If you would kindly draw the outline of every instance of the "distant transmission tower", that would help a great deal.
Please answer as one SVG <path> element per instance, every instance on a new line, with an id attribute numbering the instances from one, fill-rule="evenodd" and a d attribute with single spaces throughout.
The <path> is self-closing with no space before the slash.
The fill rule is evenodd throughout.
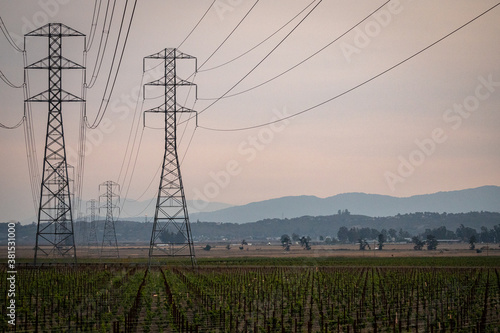
<path id="1" fill-rule="evenodd" d="M 57 23 L 50 23 L 25 35 L 25 37 L 48 37 L 48 56 L 45 58 L 25 67 L 25 69 L 41 69 L 48 70 L 48 89 L 36 95 L 30 97 L 24 102 L 48 102 L 48 118 L 44 157 L 43 174 L 42 178 L 34 260 L 35 265 L 40 254 L 50 257 L 73 257 L 73 262 L 77 262 L 75 242 L 74 238 L 70 191 L 63 126 L 62 109 L 62 102 L 84 102 L 84 100 L 62 89 L 62 69 L 75 69 L 84 70 L 84 67 L 62 56 L 62 45 L 63 37 L 86 37 L 83 34 L 63 24 Z"/>
<path id="2" fill-rule="evenodd" d="M 106 209 L 106 214 L 101 252 L 101 257 L 114 257 L 119 258 L 119 254 L 116 235 L 114 216 L 116 211 L 118 217 L 119 207 L 119 184 L 112 181 L 107 181 L 99 185 L 99 193 L 101 193 L 101 187 L 105 189 L 104 193 L 99 195 L 99 213 L 102 209 Z"/>
<path id="3" fill-rule="evenodd" d="M 177 137 L 176 133 L 177 113 L 184 112 L 196 112 L 179 105 L 176 99 L 176 91 L 178 86 L 189 86 L 195 84 L 178 78 L 176 72 L 176 60 L 192 59 L 197 60 L 193 57 L 183 53 L 174 48 L 168 48 L 144 58 L 144 70 L 147 59 L 164 60 L 164 78 L 145 84 L 151 86 L 164 86 L 164 104 L 158 107 L 144 112 L 161 112 L 165 114 L 165 149 L 161 176 L 150 243 L 149 256 L 149 266 L 154 256 L 179 256 L 190 257 L 193 267 L 196 263 L 192 237 L 177 152 Z"/>
<path id="4" fill-rule="evenodd" d="M 94 254 L 92 253 L 99 254 L 99 249 L 97 233 L 97 214 L 98 204 L 96 199 L 92 199 L 87 202 L 87 215 L 89 219 L 90 228 L 88 238 L 88 254 Z"/>

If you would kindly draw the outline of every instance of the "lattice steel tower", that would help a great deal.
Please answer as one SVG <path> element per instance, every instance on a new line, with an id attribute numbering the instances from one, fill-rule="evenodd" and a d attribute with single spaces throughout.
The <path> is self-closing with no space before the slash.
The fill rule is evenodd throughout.
<path id="1" fill-rule="evenodd" d="M 87 214 L 89 218 L 90 228 L 88 238 L 88 254 L 95 253 L 99 253 L 98 243 L 97 230 L 97 216 L 96 211 L 97 213 L 98 205 L 97 200 L 91 199 L 86 203 Z"/>
<path id="2" fill-rule="evenodd" d="M 73 227 L 73 222 L 67 162 L 63 127 L 62 108 L 62 102 L 84 102 L 84 100 L 62 89 L 62 69 L 73 69 L 84 70 L 84 67 L 62 56 L 62 47 L 63 37 L 84 37 L 85 46 L 85 35 L 63 24 L 57 23 L 50 23 L 25 35 L 25 37 L 48 37 L 48 56 L 24 68 L 27 70 L 32 69 L 41 69 L 48 70 L 48 89 L 38 94 L 28 98 L 25 102 L 48 102 L 48 117 L 40 198 L 34 262 L 37 263 L 38 255 L 42 253 L 48 257 L 73 257 L 73 262 L 77 261 Z"/>
<path id="3" fill-rule="evenodd" d="M 99 193 L 101 193 L 101 188 L 105 188 L 104 193 L 99 196 L 99 213 L 102 209 L 106 209 L 106 217 L 104 226 L 102 246 L 100 257 L 115 257 L 119 258 L 119 254 L 116 234 L 114 216 L 116 211 L 118 217 L 119 207 L 119 184 L 112 181 L 107 181 L 99 185 Z"/>
<path id="4" fill-rule="evenodd" d="M 177 113 L 188 112 L 195 112 L 178 104 L 176 98 L 177 87 L 195 85 L 190 82 L 178 78 L 176 72 L 176 60 L 194 59 L 196 64 L 196 58 L 181 52 L 174 48 L 167 48 L 157 53 L 144 57 L 144 71 L 147 59 L 164 60 L 164 78 L 145 84 L 144 89 L 148 86 L 164 86 L 164 104 L 158 107 L 144 112 L 161 112 L 165 114 L 165 149 L 161 175 L 149 251 L 149 264 L 150 266 L 154 256 L 181 256 L 190 258 L 192 265 L 196 264 L 192 237 L 181 175 L 177 150 L 177 137 L 176 133 L 177 119 Z"/>

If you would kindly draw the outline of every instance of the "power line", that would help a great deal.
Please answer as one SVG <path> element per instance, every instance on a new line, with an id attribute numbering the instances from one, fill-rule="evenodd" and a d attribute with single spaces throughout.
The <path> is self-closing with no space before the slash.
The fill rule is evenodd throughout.
<path id="1" fill-rule="evenodd" d="M 257 125 L 239 128 L 231 129 L 218 129 L 206 127 L 198 125 L 198 127 L 206 130 L 227 132 L 232 131 L 239 131 L 253 129 L 269 125 L 283 121 L 297 116 L 304 113 L 308 112 L 312 110 L 328 103 L 357 89 L 362 86 L 374 80 L 383 75 L 396 68 L 422 53 L 439 43 L 478 19 L 500 5 L 498 2 L 497 4 L 465 23 L 451 32 L 440 38 L 434 42 L 424 48 L 401 61 L 376 75 L 343 92 L 324 101 L 306 109 L 285 117 L 269 122 Z"/>
<path id="2" fill-rule="evenodd" d="M 391 1 L 389 0 L 383 4 L 366 16 L 361 20 L 354 25 L 348 30 L 320 49 L 306 58 L 286 70 L 275 76 L 259 84 L 247 89 L 230 95 L 226 95 L 221 97 L 209 98 L 199 98 L 199 100 L 218 100 L 222 98 L 228 98 L 243 94 L 260 87 L 278 78 L 287 73 L 306 62 L 326 49 L 333 44 L 360 25 L 362 23 L 372 16 L 373 14 L 377 12 L 388 3 Z"/>
<path id="3" fill-rule="evenodd" d="M 35 212 L 38 212 L 38 191 L 36 186 L 37 184 L 33 169 L 32 160 L 36 158 L 36 154 L 32 157 L 32 152 L 30 148 L 30 141 L 31 139 L 29 135 L 30 127 L 27 119 L 24 123 L 24 135 L 26 150 L 26 155 L 28 163 L 28 169 L 33 203 Z"/>
<path id="4" fill-rule="evenodd" d="M 244 56 L 252 51 L 267 41 L 275 35 L 282 30 L 294 20 L 308 8 L 317 0 L 314 0 L 305 7 L 297 14 L 278 29 L 266 38 L 254 46 L 238 56 L 232 59 L 221 64 L 207 69 L 199 70 L 197 71 L 200 72 L 205 72 L 219 68 L 224 66 L 235 61 L 236 60 Z"/>
<path id="5" fill-rule="evenodd" d="M 136 152 L 136 154 L 133 165 L 132 166 L 132 170 L 130 174 L 130 179 L 129 177 L 128 185 L 125 184 L 125 176 L 124 179 L 124 185 L 127 186 L 127 187 L 124 198 L 127 198 L 130 188 L 133 177 L 138 159 L 140 148 L 141 145 L 144 132 L 144 128 L 143 128 L 140 136 L 138 146 Z M 127 169 L 128 171 L 128 166 Z"/>
<path id="6" fill-rule="evenodd" d="M 155 180 L 156 180 L 159 173 L 162 167 L 162 163 L 160 163 L 158 168 L 148 185 L 141 195 L 133 201 L 137 201 L 141 199 L 147 192 Z M 156 199 L 155 197 L 154 199 Z M 138 215 L 137 213 L 136 215 Z"/>
<path id="7" fill-rule="evenodd" d="M 135 126 L 135 132 L 134 137 L 130 151 L 129 159 L 127 165 L 126 171 L 123 179 L 123 183 L 125 184 L 125 180 L 128 173 L 128 169 L 131 161 L 139 128 L 140 121 L 140 117 L 136 118 L 137 116 L 142 110 L 144 103 L 144 97 L 142 100 L 142 104 L 139 110 L 139 104 L 140 96 L 142 93 L 142 88 L 140 94 L 137 99 L 135 108 L 134 109 L 134 114 L 132 122 L 130 129 L 125 152 L 120 169 L 117 182 L 120 183 L 122 173 L 128 153 L 133 132 Z M 141 88 L 143 84 L 144 78 L 144 73 L 143 73 L 140 84 Z M 136 121 L 137 118 L 137 123 Z"/>
<path id="8" fill-rule="evenodd" d="M 97 54 L 92 74 L 90 81 L 87 85 L 87 89 L 92 89 L 95 83 L 100 72 L 107 46 L 110 32 L 115 10 L 116 0 L 114 1 L 109 20 L 109 23 L 106 29 L 106 22 L 108 18 L 108 14 L 110 2 L 110 0 L 108 2 L 106 9 L 102 32 L 100 40 Z M 119 41 L 120 33 L 117 37 Z M 126 7 L 125 5 L 124 12 L 125 14 Z M 107 37 L 104 39 L 104 35 Z M 103 41 L 105 42 L 103 46 Z M 122 22 L 123 25 L 123 19 Z"/>
<path id="9" fill-rule="evenodd" d="M 24 77 L 23 91 L 24 99 L 24 113 L 26 121 L 24 123 L 24 131 L 26 151 L 32 196 L 33 200 L 35 214 L 37 214 L 39 209 L 40 187 L 41 181 L 36 149 L 36 144 L 33 123 L 31 104 L 25 101 L 31 96 L 29 80 L 29 73 L 27 69 L 28 64 L 26 51 L 23 52 Z"/>
<path id="10" fill-rule="evenodd" d="M 179 45 L 177 48 L 179 49 L 184 43 L 191 35 L 202 21 L 213 6 L 217 0 L 214 0 L 205 12 L 197 23 L 185 38 Z"/>
<path id="11" fill-rule="evenodd" d="M 75 170 L 75 192 L 73 198 L 74 203 L 73 208 L 75 212 L 80 212 L 82 199 L 83 185 L 85 167 L 86 135 L 85 117 L 86 113 L 86 103 L 81 103 L 80 106 L 79 132 L 77 154 L 77 164 Z M 87 58 L 88 53 L 92 47 L 97 27 L 101 9 L 102 0 L 95 0 L 91 26 L 89 34 L 89 42 L 84 41 L 83 60 L 83 67 L 86 68 Z M 81 88 L 81 99 L 86 100 L 87 87 L 86 82 L 86 72 L 82 71 Z M 103 33 L 101 37 L 100 47 L 102 42 L 102 36 L 104 35 L 105 23 L 104 21 L 103 28 Z M 100 48 L 96 57 L 96 65 L 99 58 Z M 102 57 L 105 55 L 103 50 Z M 108 9 L 109 7 L 109 0 L 108 2 Z"/>
<path id="12" fill-rule="evenodd" d="M 2 31 L 4 35 L 10 44 L 15 50 L 19 52 L 23 52 L 23 50 L 17 46 L 7 29 L 0 15 L 0 28 Z"/>
<path id="13" fill-rule="evenodd" d="M 245 52 L 239 56 L 230 61 L 211 69 L 218 68 L 235 60 L 243 56 L 254 49 L 262 44 L 276 34 L 313 4 L 317 0 L 314 0 L 284 25 L 272 34 L 249 50 Z M 212 57 L 229 38 L 239 26 L 243 21 L 250 13 L 255 6 L 259 1 L 256 1 L 254 4 L 238 24 L 226 38 L 217 48 L 205 62 L 198 68 L 200 68 Z M 319 4 L 323 0 L 320 0 L 318 3 L 291 31 L 266 57 L 270 55 L 302 22 Z M 196 127 L 190 138 L 185 152 L 181 160 L 181 165 L 184 160 L 190 147 L 196 131 Z M 179 124 L 190 121 L 194 117 L 190 117 L 185 121 L 180 121 L 179 119 Z M 187 128 L 187 123 L 181 136 L 181 142 Z M 190 75 L 196 77 L 196 72 Z M 264 58 L 256 67 L 260 65 L 261 62 L 265 60 Z M 150 69 L 150 70 L 160 65 L 161 63 L 154 67 Z M 211 70 L 208 69 L 204 71 Z M 250 73 L 246 74 L 249 75 Z"/>
<path id="14" fill-rule="evenodd" d="M 16 129 L 22 125 L 25 120 L 25 119 L 24 115 L 19 122 L 15 125 L 13 126 L 9 126 L 5 125 L 2 123 L 0 123 L 0 128 L 12 130 L 12 129 Z"/>
<path id="15" fill-rule="evenodd" d="M 127 198 L 130 189 L 138 158 L 141 145 L 144 128 L 159 129 L 165 130 L 162 128 L 154 128 L 147 126 L 144 124 L 140 139 L 136 151 L 135 156 L 126 191 L 125 198 Z M 129 167 L 131 162 L 139 127 L 137 124 L 136 130 L 125 173 L 123 180 L 124 184 L 128 183 L 126 182 Z M 138 113 L 137 112 L 139 98 L 136 105 L 136 110 L 130 131 L 125 155 L 120 170 L 120 174 L 118 180 L 123 170 L 132 133 L 135 122 L 135 117 Z M 147 192 L 153 183 L 163 164 L 160 164 L 149 184 L 142 194 L 137 198 L 133 200 L 137 201 L 140 200 Z M 196 127 L 189 140 L 188 145 L 180 162 L 181 165 L 188 151 L 194 136 Z M 178 141 L 179 145 L 182 143 L 189 121 L 189 118 Z M 138 216 L 144 212 L 155 198 L 153 198 L 147 206 L 139 213 L 133 216 Z M 184 104 L 186 104 L 192 89 L 191 85 Z M 131 217 L 132 215 L 126 212 L 124 209 L 125 202 L 123 202 L 121 210 Z M 140 109 L 142 113 L 142 108 L 144 104 L 144 95 Z M 144 71 L 141 81 L 141 86 L 142 86 L 144 79 Z M 196 104 L 196 100 L 195 100 L 191 109 L 194 109 L 194 105 Z M 180 123 L 180 117 L 178 121 Z M 160 62 L 161 65 L 163 62 Z"/>
<path id="16" fill-rule="evenodd" d="M 244 16 L 235 27 L 229 34 L 222 42 L 213 52 L 199 67 L 200 68 L 202 68 L 212 57 L 225 43 L 238 28 L 251 12 L 255 7 L 260 0 L 257 0 L 247 12 Z"/>
<path id="17" fill-rule="evenodd" d="M 17 86 L 18 85 L 14 85 L 4 74 L 0 69 L 0 79 L 1 79 L 9 86 L 13 88 L 22 88 L 23 85 L 22 84 Z"/>
<path id="18" fill-rule="evenodd" d="M 102 120 L 106 112 L 112 94 L 116 83 L 117 78 L 123 58 L 124 53 L 125 49 L 128 39 L 137 3 L 137 0 L 135 0 L 129 22 L 127 31 L 116 70 L 116 71 L 109 93 L 108 97 L 106 99 L 106 94 L 111 78 L 113 69 L 113 65 L 111 66 L 103 97 L 96 117 L 94 121 L 91 126 L 87 121 L 87 127 L 93 129 L 97 128 Z M 112 64 L 114 64 L 119 43 L 124 20 L 128 2 L 127 0 L 125 6 L 120 27 L 116 45 L 115 50 L 113 57 Z"/>
<path id="19" fill-rule="evenodd" d="M 81 201 L 83 189 L 83 183 L 85 167 L 86 136 L 85 116 L 86 110 L 86 103 L 81 103 L 80 106 L 79 132 L 78 143 L 78 152 L 77 165 L 75 169 L 75 191 L 73 199 L 75 203 L 72 208 L 77 212 L 81 212 Z M 86 76 L 85 71 L 82 71 L 81 86 L 81 99 L 86 101 L 87 88 L 85 84 Z M 86 68 L 87 53 L 88 52 L 84 51 L 83 56 L 83 67 Z"/>
<path id="20" fill-rule="evenodd" d="M 0 78 L 9 86 L 13 88 L 22 88 L 23 86 L 23 84 L 22 84 L 18 86 L 14 85 L 4 74 L 1 70 L 0 72 Z M 16 125 L 12 126 L 8 126 L 2 123 L 0 123 L 0 128 L 7 129 L 16 129 L 22 125 L 22 124 L 25 120 L 25 115 L 23 115 L 23 116 L 19 122 Z"/>
<path id="21" fill-rule="evenodd" d="M 102 0 L 96 0 L 95 0 L 94 7 L 93 16 L 90 30 L 89 35 L 89 41 L 85 46 L 85 50 L 88 51 L 91 49 L 95 35 L 95 34 L 97 27 L 101 8 L 102 2 Z M 99 1 L 99 5 L 97 5 L 98 1 Z"/>
<path id="22" fill-rule="evenodd" d="M 258 67 L 268 57 L 292 34 L 294 30 L 298 28 L 303 21 L 318 7 L 322 0 L 319 1 L 299 22 L 266 56 L 239 81 L 231 88 L 226 92 L 226 94 L 229 92 L 240 83 Z M 191 145 L 193 139 L 196 131 L 197 124 L 191 136 L 189 141 L 185 152 L 182 158 L 181 163 L 183 162 Z M 225 42 L 241 23 L 246 16 L 247 16 L 257 3 L 257 1 L 247 13 L 238 25 L 217 49 Z M 313 4 L 317 0 L 314 0 L 298 14 L 288 22 L 285 26 Z M 277 32 L 277 31 L 256 46 L 240 56 L 240 57 L 245 54 L 249 52 L 256 47 L 264 42 Z M 218 101 L 216 101 L 198 113 L 199 114 L 205 111 L 210 107 Z M 179 123 L 189 122 L 193 117 L 189 117 L 188 119 Z M 187 123 L 181 138 L 181 140 L 187 127 Z M 201 68 L 208 60 L 208 59 L 199 67 Z M 193 75 L 196 77 L 196 71 Z M 284 26 L 278 30 L 279 32 Z M 216 49 L 212 55 L 217 51 Z"/>
<path id="23" fill-rule="evenodd" d="M 323 1 L 321 0 L 305 15 L 285 37 L 281 39 L 281 41 L 264 57 L 246 74 L 230 88 L 222 95 L 198 113 L 198 115 L 204 112 L 214 105 L 231 91 L 245 79 L 258 67 L 286 40 L 309 16 L 321 3 Z M 191 117 L 185 121 L 187 121 L 193 118 Z"/>

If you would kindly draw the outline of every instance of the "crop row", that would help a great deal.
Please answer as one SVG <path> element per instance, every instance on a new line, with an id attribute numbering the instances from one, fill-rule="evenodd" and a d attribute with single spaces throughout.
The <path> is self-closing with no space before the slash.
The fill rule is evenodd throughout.
<path id="1" fill-rule="evenodd" d="M 321 267 L 214 267 L 190 268 L 182 266 L 174 267 L 155 267 L 148 271 L 145 266 L 111 265 L 78 265 L 80 266 L 22 267 L 18 269 L 16 283 L 16 332 L 54 332 L 61 331 L 84 332 L 408 332 L 498 332 L 500 325 L 500 278 L 498 269 L 490 268 Z M 1 307 L 0 331 L 15 331 L 7 322 L 7 306 L 2 302 Z M 7 290 L 6 270 L 1 269 L 0 291 Z"/>

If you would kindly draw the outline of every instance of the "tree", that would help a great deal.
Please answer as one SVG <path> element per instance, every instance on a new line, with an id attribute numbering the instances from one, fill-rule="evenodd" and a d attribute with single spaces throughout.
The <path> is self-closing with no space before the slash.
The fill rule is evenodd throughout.
<path id="1" fill-rule="evenodd" d="M 210 251 L 212 247 L 211 245 L 207 244 L 203 249 L 203 250 L 208 251 Z"/>
<path id="2" fill-rule="evenodd" d="M 358 239 L 359 246 L 359 250 L 363 251 L 367 249 L 365 248 L 368 247 L 368 249 L 371 249 L 369 244 L 368 243 L 365 239 L 359 238 L 361 239 Z"/>
<path id="3" fill-rule="evenodd" d="M 184 235 L 179 230 L 176 235 L 174 233 L 167 230 L 164 230 L 160 235 L 160 240 L 164 243 L 185 243 L 186 239 Z"/>
<path id="4" fill-rule="evenodd" d="M 303 236 L 300 240 L 301 246 L 303 246 L 306 250 L 310 250 L 311 248 L 309 244 L 310 240 L 310 239 L 309 235 L 308 237 Z"/>
<path id="5" fill-rule="evenodd" d="M 390 236 L 392 240 L 396 240 L 397 236 L 397 231 L 395 229 L 391 228 L 388 231 L 388 235 Z"/>
<path id="6" fill-rule="evenodd" d="M 490 233 L 490 231 L 487 227 L 483 226 L 481 228 L 480 238 L 481 242 L 485 243 L 489 243 L 494 242 L 494 238 L 493 233 L 494 235 L 493 228 Z"/>
<path id="7" fill-rule="evenodd" d="M 338 238 L 341 243 L 345 243 L 348 241 L 348 237 L 349 231 L 346 226 L 342 226 L 341 228 L 340 226 L 337 236 Z"/>
<path id="8" fill-rule="evenodd" d="M 338 215 L 345 215 L 349 216 L 350 215 L 350 211 L 349 213 L 348 209 L 344 209 L 346 210 L 338 210 Z"/>
<path id="9" fill-rule="evenodd" d="M 447 230 L 445 226 L 442 226 L 437 228 L 431 229 L 426 229 L 424 233 L 424 236 L 430 235 L 434 235 L 437 239 L 456 239 L 456 235 L 453 231 L 449 230 Z"/>
<path id="10" fill-rule="evenodd" d="M 282 245 L 287 252 L 290 248 L 291 240 L 289 235 L 285 234 L 284 233 L 281 237 L 281 241 Z"/>
<path id="11" fill-rule="evenodd" d="M 399 241 L 403 241 L 405 238 L 409 238 L 412 236 L 406 231 L 404 231 L 401 227 L 398 234 L 398 239 Z"/>
<path id="12" fill-rule="evenodd" d="M 465 227 L 462 223 L 459 228 L 457 228 L 456 232 L 456 236 L 460 239 L 465 242 L 468 242 L 470 238 L 470 237 L 474 235 L 476 238 L 477 240 L 478 235 L 476 230 L 472 228 L 468 227 Z"/>
<path id="13" fill-rule="evenodd" d="M 352 227 L 348 232 L 348 239 L 350 243 L 355 243 L 358 239 L 362 238 L 360 234 L 359 229 L 355 227 Z"/>
<path id="14" fill-rule="evenodd" d="M 425 242 L 421 240 L 420 239 L 419 237 L 415 236 L 412 237 L 412 242 L 415 244 L 414 249 L 414 250 L 418 251 L 422 250 L 422 249 L 425 244 Z"/>
<path id="15" fill-rule="evenodd" d="M 426 242 L 428 251 L 429 250 L 436 250 L 438 245 L 438 242 L 435 236 L 433 235 L 427 235 L 427 240 Z"/>
<path id="16" fill-rule="evenodd" d="M 473 234 L 469 239 L 469 248 L 472 250 L 476 249 L 475 248 L 475 244 L 477 240 L 475 236 Z"/>
<path id="17" fill-rule="evenodd" d="M 386 236 L 382 233 L 381 232 L 378 236 L 378 250 L 382 250 L 385 242 L 386 242 Z"/>

